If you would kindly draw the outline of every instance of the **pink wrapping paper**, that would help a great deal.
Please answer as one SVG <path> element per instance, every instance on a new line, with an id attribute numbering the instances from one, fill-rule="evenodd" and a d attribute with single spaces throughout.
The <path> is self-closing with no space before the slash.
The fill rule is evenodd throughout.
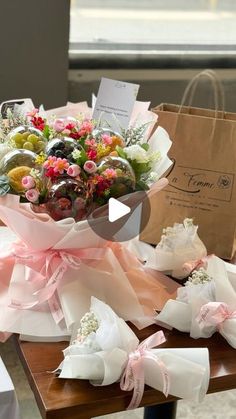
<path id="1" fill-rule="evenodd" d="M 134 323 L 140 329 L 153 323 L 154 308 L 161 309 L 169 298 L 174 298 L 178 285 L 173 281 L 156 271 L 146 270 L 136 257 L 119 244 L 104 241 L 93 232 L 86 221 L 76 223 L 73 219 L 68 218 L 57 223 L 46 214 L 36 214 L 31 211 L 29 204 L 19 204 L 19 197 L 12 195 L 8 195 L 0 198 L 0 217 L 7 226 L 13 231 L 23 244 L 29 254 L 35 256 L 28 259 L 20 256 L 16 259 L 7 256 L 2 252 L 0 268 L 0 304 L 2 315 L 0 322 L 0 331 L 5 332 L 13 332 L 31 335 L 35 334 L 35 323 L 39 328 L 46 317 L 48 322 L 47 337 L 54 334 L 59 338 L 71 334 L 74 326 L 89 307 L 91 295 L 101 298 L 117 311 L 119 316 Z M 79 269 L 68 268 L 62 279 L 58 280 L 54 296 L 64 315 L 63 320 L 57 324 L 52 317 L 52 313 L 50 309 L 50 300 L 46 300 L 27 309 L 27 304 L 35 300 L 35 293 L 42 293 L 42 289 L 47 286 L 60 261 L 57 257 L 53 259 L 52 265 L 48 269 L 48 277 L 45 272 L 45 255 L 54 252 L 79 254 L 92 249 L 102 249 L 105 253 L 104 259 L 90 259 L 82 258 Z M 23 301 L 24 309 L 10 306 L 13 300 Z M 30 316 L 32 316 L 32 325 L 30 325 Z M 6 335 L 0 337 L 3 341 Z M 42 330 L 39 335 L 44 335 Z"/>

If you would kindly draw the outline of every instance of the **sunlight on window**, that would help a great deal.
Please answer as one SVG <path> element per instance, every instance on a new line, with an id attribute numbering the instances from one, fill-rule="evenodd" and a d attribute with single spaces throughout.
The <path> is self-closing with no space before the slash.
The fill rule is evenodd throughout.
<path id="1" fill-rule="evenodd" d="M 70 39 L 71 43 L 81 44 L 85 43 L 129 44 L 143 45 L 147 44 L 196 45 L 229 45 L 236 44 L 236 0 L 167 0 L 163 3 L 163 0 L 111 0 L 107 1 L 101 0 L 72 0 L 71 7 L 71 26 Z"/>

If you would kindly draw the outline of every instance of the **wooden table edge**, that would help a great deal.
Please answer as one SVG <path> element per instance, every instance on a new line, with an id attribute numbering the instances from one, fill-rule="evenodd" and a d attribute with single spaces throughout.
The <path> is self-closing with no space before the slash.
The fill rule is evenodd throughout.
<path id="1" fill-rule="evenodd" d="M 68 418 L 73 419 L 91 419 L 91 413 L 94 409 L 94 416 L 107 415 L 105 414 L 113 413 L 125 410 L 131 399 L 132 392 L 126 392 L 119 394 L 111 399 L 116 401 L 116 406 L 108 408 L 108 402 L 107 398 L 99 399 L 100 408 L 98 413 L 95 408 L 98 401 L 91 402 L 88 404 L 72 405 L 68 408 L 47 409 L 41 396 L 37 383 L 37 379 L 41 376 L 45 375 L 46 372 L 32 372 L 23 354 L 17 334 L 15 337 L 17 352 L 21 361 L 37 403 L 43 419 L 55 419 L 57 418 L 64 419 Z M 207 394 L 236 389 L 236 374 L 232 374 L 230 381 L 229 379 L 230 374 L 227 376 L 221 376 L 210 378 L 210 382 Z M 165 398 L 164 394 L 145 385 L 145 392 L 140 407 L 150 406 L 158 404 L 162 404 L 176 401 L 179 399 L 171 395 Z M 87 408 L 90 414 L 86 414 Z"/>

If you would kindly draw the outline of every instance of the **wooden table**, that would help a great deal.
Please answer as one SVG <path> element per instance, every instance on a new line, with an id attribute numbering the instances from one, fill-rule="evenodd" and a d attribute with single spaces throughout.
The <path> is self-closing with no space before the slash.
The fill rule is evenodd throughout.
<path id="1" fill-rule="evenodd" d="M 17 339 L 17 348 L 32 389 L 43 418 L 72 419 L 88 419 L 97 416 L 125 410 L 131 398 L 131 392 L 124 392 L 120 390 L 118 383 L 105 387 L 93 387 L 88 381 L 78 380 L 59 379 L 47 372 L 54 370 L 59 364 L 63 358 L 62 351 L 68 344 L 67 342 L 53 343 L 39 343 L 21 342 Z M 228 345 L 226 341 L 218 334 L 209 339 L 201 339 L 195 340 L 191 338 L 186 334 L 175 331 L 164 330 L 167 341 L 162 347 L 208 347 L 210 355 L 211 376 L 209 389 L 208 393 L 212 393 L 236 388 L 236 351 Z M 173 402 L 177 399 L 171 396 L 166 399 L 163 394 L 146 386 L 141 406 L 146 406 L 157 405 L 161 407 L 164 414 L 160 419 L 174 416 L 175 407 Z M 150 327 L 141 331 L 134 328 L 133 329 L 141 341 L 159 329 L 156 325 Z M 146 417 L 154 417 L 150 408 Z M 165 413 L 169 410 L 169 416 Z"/>

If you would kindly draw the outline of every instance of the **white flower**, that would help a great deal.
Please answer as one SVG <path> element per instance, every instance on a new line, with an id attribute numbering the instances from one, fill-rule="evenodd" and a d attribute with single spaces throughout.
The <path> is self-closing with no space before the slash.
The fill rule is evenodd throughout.
<path id="1" fill-rule="evenodd" d="M 136 160 L 139 163 L 148 163 L 150 160 L 147 151 L 139 145 L 137 144 L 135 144 L 124 148 L 124 152 L 126 153 L 128 159 L 132 160 Z"/>
<path id="2" fill-rule="evenodd" d="M 87 312 L 82 318 L 80 322 L 81 327 L 78 329 L 78 333 L 77 340 L 81 341 L 82 339 L 82 342 L 84 338 L 88 336 L 93 332 L 96 332 L 99 326 L 98 320 L 93 312 Z"/>
<path id="3" fill-rule="evenodd" d="M 199 270 L 194 270 L 191 275 L 192 276 L 189 276 L 188 280 L 185 284 L 185 286 L 195 285 L 202 284 L 206 283 L 211 281 L 212 279 L 208 274 L 204 268 L 200 268 Z"/>
<path id="4" fill-rule="evenodd" d="M 184 218 L 183 224 L 185 228 L 192 227 L 193 225 L 193 219 L 191 218 L 186 218 L 185 220 Z"/>
<path id="5" fill-rule="evenodd" d="M 32 168 L 30 172 L 30 176 L 31 176 L 36 179 L 41 177 L 41 172 L 37 169 Z"/>
<path id="6" fill-rule="evenodd" d="M 151 185 L 157 181 L 159 177 L 157 173 L 152 171 L 153 172 L 150 172 L 146 178 L 144 176 L 144 180 L 149 186 Z"/>
<path id="7" fill-rule="evenodd" d="M 72 152 L 72 156 L 74 160 L 79 159 L 81 156 L 81 151 L 77 149 L 76 149 Z"/>
<path id="8" fill-rule="evenodd" d="M 148 153 L 149 161 L 153 162 L 157 162 L 161 160 L 161 153 L 159 151 L 155 151 L 157 152 Z"/>

